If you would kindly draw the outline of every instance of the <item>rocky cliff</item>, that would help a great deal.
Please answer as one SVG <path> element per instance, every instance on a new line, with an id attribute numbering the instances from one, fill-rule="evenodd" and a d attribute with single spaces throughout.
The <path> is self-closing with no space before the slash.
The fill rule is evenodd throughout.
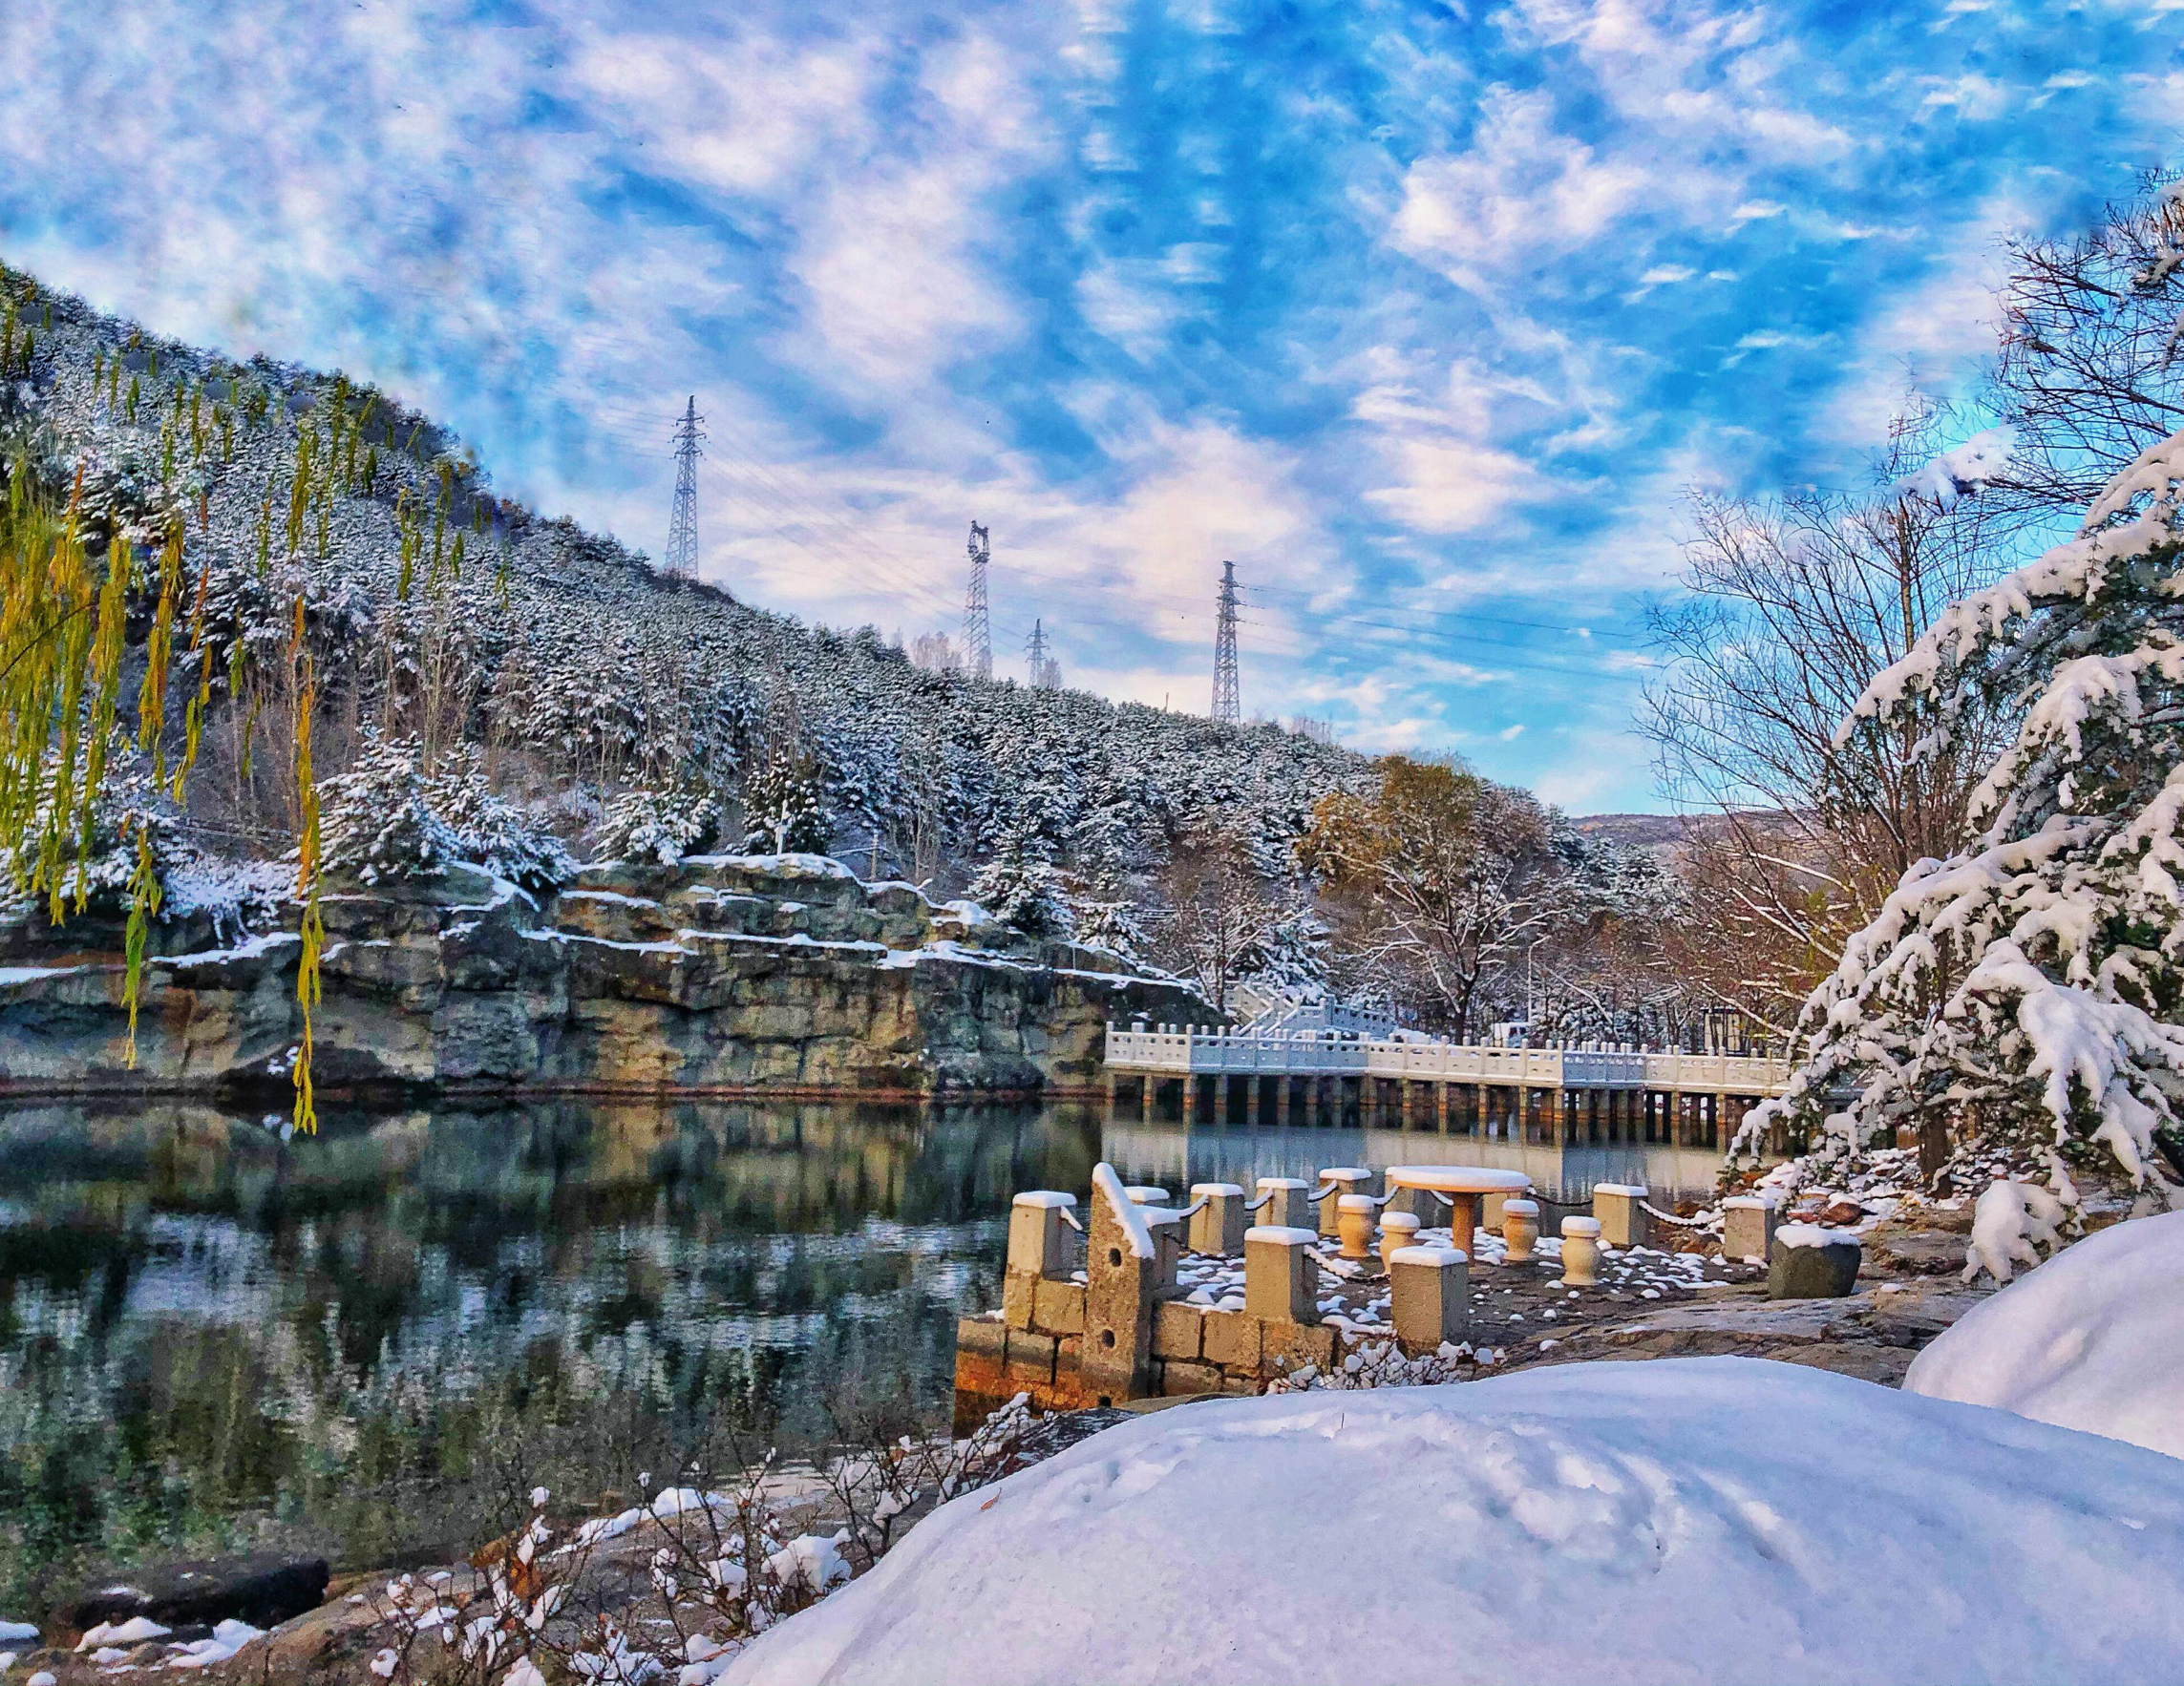
<path id="1" fill-rule="evenodd" d="M 668 868 L 614 863 L 587 868 L 561 893 L 539 898 L 470 868 L 380 886 L 329 886 L 325 900 L 324 998 L 312 1020 L 321 1086 L 946 1091 L 1081 1089 L 1097 1083 L 1109 1020 L 1209 1021 L 1214 1015 L 1198 993 L 1167 978 L 1141 976 L 1107 953 L 1025 939 L 961 903 L 935 907 L 908 884 L 864 884 L 831 858 L 694 856 Z M 128 1067 L 120 927 L 90 918 L 50 927 L 41 909 L 19 908 L 0 922 L 0 1085 L 20 1091 L 284 1087 L 303 1024 L 294 999 L 300 941 L 292 927 L 221 942 L 201 917 L 160 927 L 145 969 L 135 1068 Z"/>

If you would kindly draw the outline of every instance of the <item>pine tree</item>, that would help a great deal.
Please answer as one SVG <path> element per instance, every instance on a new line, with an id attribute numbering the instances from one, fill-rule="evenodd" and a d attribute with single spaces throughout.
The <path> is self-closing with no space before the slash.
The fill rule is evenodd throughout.
<path id="1" fill-rule="evenodd" d="M 1744 1147 L 1784 1116 L 1824 1133 L 1826 1154 L 1853 1153 L 1898 1122 L 1953 1125 L 1960 1155 L 2048 1170 L 2065 1188 L 2067 1165 L 2110 1153 L 2133 1181 L 2183 1198 L 2163 1173 L 2156 1148 L 2184 1172 L 2176 1107 L 2184 1099 L 2184 432 L 2146 450 L 2093 503 L 2079 536 L 1944 612 L 1903 658 L 1871 683 L 1841 735 L 1923 723 L 1919 755 L 1948 751 L 1978 704 L 2007 700 L 2023 723 L 1973 795 L 1972 817 L 1985 828 L 1947 859 L 1918 862 L 1808 1002 L 1800 1027 L 1810 1043 L 1787 1098 L 1748 1115 Z M 1855 1089 L 1841 1113 L 1831 1103 Z"/>
<path id="2" fill-rule="evenodd" d="M 1061 876 L 1054 869 L 1050 848 L 1034 829 L 1020 825 L 1004 833 L 990 857 L 981 866 L 968 887 L 966 896 L 1005 924 L 1032 938 L 1065 938 L 1073 934 L 1074 918 Z"/>

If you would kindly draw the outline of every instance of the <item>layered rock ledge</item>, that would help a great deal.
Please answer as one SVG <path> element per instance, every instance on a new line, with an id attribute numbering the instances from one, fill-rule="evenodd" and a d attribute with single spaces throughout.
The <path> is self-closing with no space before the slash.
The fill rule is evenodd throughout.
<path id="1" fill-rule="evenodd" d="M 324 896 L 323 999 L 312 1017 L 317 1082 L 323 1086 L 633 1091 L 1072 1092 L 1100 1082 L 1105 1024 L 1112 1020 L 1206 1021 L 1214 1015 L 1197 991 L 1100 951 L 1023 938 L 964 903 L 933 904 L 907 883 L 866 884 L 826 856 L 693 856 L 668 867 L 612 862 L 586 868 L 561 892 L 537 897 L 474 868 L 374 886 L 329 883 Z M 135 1068 L 128 1065 L 122 925 L 87 917 L 53 928 L 41 908 L 18 908 L 0 922 L 0 1085 L 20 1093 L 285 1088 L 303 1024 L 294 991 L 301 948 L 293 909 L 277 929 L 222 937 L 202 915 L 158 927 L 144 971 Z"/>

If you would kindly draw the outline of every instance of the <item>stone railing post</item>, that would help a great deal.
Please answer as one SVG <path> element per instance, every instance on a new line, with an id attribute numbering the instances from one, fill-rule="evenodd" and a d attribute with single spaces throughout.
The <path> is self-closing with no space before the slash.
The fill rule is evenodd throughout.
<path id="1" fill-rule="evenodd" d="M 1343 1196 L 1368 1192 L 1372 1174 L 1368 1169 L 1356 1167 L 1338 1167 L 1321 1170 L 1319 1186 L 1326 1191 L 1318 1200 L 1317 1230 L 1322 1236 L 1339 1235 L 1340 1202 Z"/>
<path id="2" fill-rule="evenodd" d="M 1311 1185 L 1300 1178 L 1263 1176 L 1257 1179 L 1258 1191 L 1267 1202 L 1253 1217 L 1257 1226 L 1273 1228 L 1301 1228 L 1313 1224 L 1309 1199 Z"/>
<path id="3" fill-rule="evenodd" d="M 1317 1238 L 1315 1232 L 1300 1227 L 1261 1225 L 1247 1230 L 1244 1236 L 1246 1314 L 1264 1320 L 1301 1324 L 1317 1324 L 1316 1276 L 1317 1263 L 1310 1251 Z"/>
<path id="4" fill-rule="evenodd" d="M 1242 1187 L 1230 1183 L 1200 1183 L 1190 1186 L 1191 1203 L 1198 1207 L 1189 1225 L 1189 1247 L 1195 1253 L 1233 1256 L 1240 1252 L 1246 1227 Z"/>
<path id="5" fill-rule="evenodd" d="M 1150 1383 L 1156 1296 L 1161 1278 L 1160 1246 L 1144 1220 L 1145 1212 L 1131 1201 L 1112 1168 L 1103 1163 L 1094 1167 L 1087 1252 L 1087 1297 L 1080 1370 L 1088 1391 L 1106 1403 L 1146 1395 Z"/>
<path id="6" fill-rule="evenodd" d="M 1643 1205 L 1649 1197 L 1649 1189 L 1641 1185 L 1598 1184 L 1593 1190 L 1592 1214 L 1601 1224 L 1601 1239 L 1606 1245 L 1620 1249 L 1648 1246 L 1650 1238 L 1649 1215 Z"/>
<path id="7" fill-rule="evenodd" d="M 1777 1223 L 1777 1208 L 1771 1199 L 1760 1196 L 1733 1196 L 1723 1201 L 1724 1221 L 1723 1258 L 1761 1264 L 1769 1263 Z"/>
<path id="8" fill-rule="evenodd" d="M 1399 1344 L 1409 1354 L 1433 1351 L 1446 1342 L 1460 1341 L 1469 1324 L 1468 1254 L 1454 1248 L 1412 1245 L 1395 1250 L 1389 1254 L 1390 1315 Z"/>
<path id="9" fill-rule="evenodd" d="M 1012 1328 L 1028 1329 L 1033 1323 L 1037 1283 L 1042 1280 L 1067 1280 L 1074 1268 L 1072 1235 L 1062 1215 L 1077 1204 L 1071 1193 L 1030 1190 L 1016 1195 L 1011 1204 L 1005 1282 L 1004 1319 Z"/>

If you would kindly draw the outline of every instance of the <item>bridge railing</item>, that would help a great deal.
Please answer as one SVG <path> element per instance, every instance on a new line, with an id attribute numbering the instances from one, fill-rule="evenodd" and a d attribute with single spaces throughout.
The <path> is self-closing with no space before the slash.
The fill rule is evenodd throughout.
<path id="1" fill-rule="evenodd" d="M 1565 1088 L 1621 1088 L 1757 1094 L 1778 1094 L 1789 1080 L 1788 1061 L 1753 1056 L 1590 1047 L 1561 1048 L 1501 1047 L 1424 1041 L 1367 1039 L 1324 1030 L 1230 1029 L 1184 1026 L 1129 1029 L 1108 1026 L 1107 1064 L 1116 1069 L 1168 1074 L 1360 1075 L 1413 1080 Z"/>

